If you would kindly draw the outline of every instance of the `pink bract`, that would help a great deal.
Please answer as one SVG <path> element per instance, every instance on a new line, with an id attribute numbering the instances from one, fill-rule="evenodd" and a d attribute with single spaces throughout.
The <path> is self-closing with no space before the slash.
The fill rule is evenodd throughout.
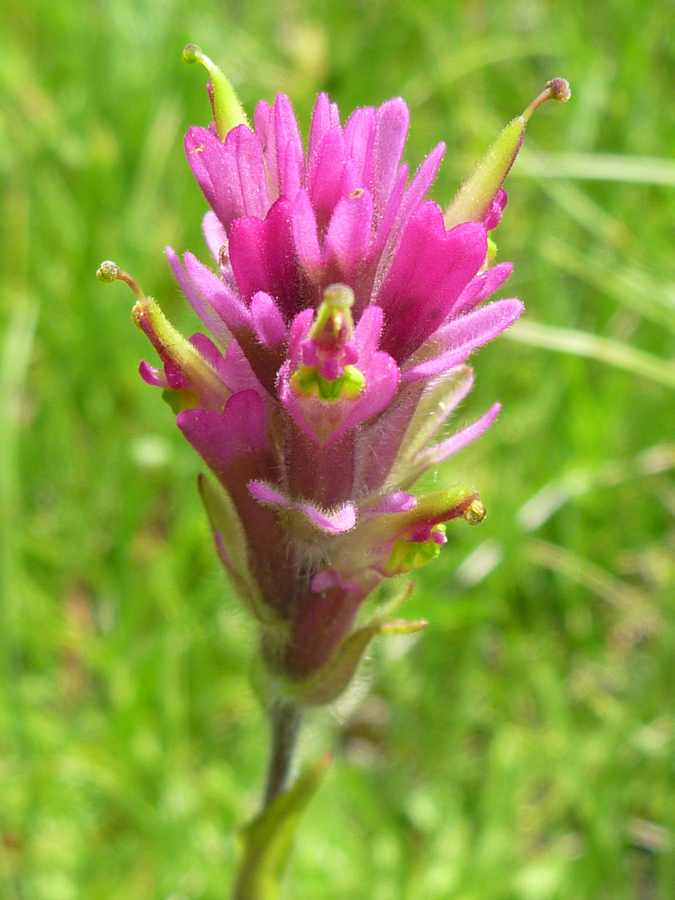
<path id="1" fill-rule="evenodd" d="M 402 157 L 409 124 L 408 106 L 398 97 L 377 108 L 357 109 L 342 126 L 337 107 L 323 93 L 317 98 L 305 151 L 290 100 L 280 93 L 273 104 L 258 103 L 252 129 L 242 123 L 223 134 L 216 126 L 190 128 L 185 142 L 188 161 L 210 207 L 204 219 L 204 234 L 213 258 L 208 266 L 187 252 L 181 261 L 170 248 L 166 251 L 176 278 L 211 339 L 196 334 L 183 352 L 162 335 L 163 321 L 150 305 L 138 312 L 138 321 L 160 353 L 165 370 L 141 364 L 142 377 L 172 394 L 180 428 L 218 480 L 201 485 L 221 558 L 261 625 L 263 658 L 269 671 L 299 689 L 329 672 L 338 687 L 318 693 L 325 699 L 345 686 L 334 674 L 362 603 L 385 577 L 410 571 L 437 555 L 446 539 L 442 523 L 461 516 L 474 523 L 485 515 L 475 490 L 462 487 L 418 497 L 408 492 L 422 473 L 481 435 L 497 417 L 498 404 L 461 432 L 433 441 L 472 383 L 467 356 L 512 324 L 524 308 L 519 300 L 507 299 L 480 306 L 510 275 L 511 265 L 490 266 L 487 231 L 497 226 L 507 197 L 501 188 L 486 200 L 483 221 L 464 221 L 447 230 L 441 208 L 426 197 L 445 150 L 438 144 L 411 179 Z"/>

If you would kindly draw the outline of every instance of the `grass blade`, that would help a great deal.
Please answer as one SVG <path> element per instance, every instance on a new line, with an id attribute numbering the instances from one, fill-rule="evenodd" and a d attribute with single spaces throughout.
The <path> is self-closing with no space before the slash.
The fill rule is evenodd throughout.
<path id="1" fill-rule="evenodd" d="M 534 322 L 521 320 L 505 333 L 505 337 L 511 340 L 537 347 L 584 357 L 608 364 L 640 376 L 670 388 L 675 388 L 675 365 L 624 343 L 582 331 L 547 326 Z"/>

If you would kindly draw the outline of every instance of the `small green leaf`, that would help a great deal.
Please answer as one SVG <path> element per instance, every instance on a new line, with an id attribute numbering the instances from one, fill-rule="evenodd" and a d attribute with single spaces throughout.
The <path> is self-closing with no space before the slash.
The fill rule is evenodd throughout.
<path id="1" fill-rule="evenodd" d="M 379 619 L 374 620 L 355 631 L 344 640 L 329 663 L 309 680 L 303 683 L 296 701 L 305 706 L 315 706 L 324 705 L 333 701 L 345 690 L 352 678 L 371 640 L 378 635 L 396 635 L 413 634 L 427 627 L 428 623 L 424 621 L 391 620 L 385 622 Z"/>
<path id="2" fill-rule="evenodd" d="M 323 780 L 331 761 L 331 754 L 324 754 L 303 772 L 291 789 L 279 795 L 244 829 L 242 861 L 232 900 L 274 900 L 278 897 L 284 870 L 289 859 L 302 814 Z"/>
<path id="3" fill-rule="evenodd" d="M 265 604 L 249 568 L 245 534 L 236 509 L 229 495 L 222 485 L 211 478 L 201 474 L 198 478 L 198 489 L 212 529 L 221 560 L 228 572 L 241 598 L 246 602 L 257 619 L 262 622 L 272 622 L 270 607 Z"/>

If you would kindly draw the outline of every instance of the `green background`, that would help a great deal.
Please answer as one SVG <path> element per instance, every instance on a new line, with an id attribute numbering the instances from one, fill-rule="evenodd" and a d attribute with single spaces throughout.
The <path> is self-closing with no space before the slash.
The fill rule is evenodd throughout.
<path id="1" fill-rule="evenodd" d="M 151 352 L 130 319 L 131 294 L 121 285 L 106 287 L 93 278 L 100 260 L 110 257 L 136 276 L 182 329 L 192 324 L 162 255 L 165 244 L 206 254 L 199 226 L 206 206 L 182 154 L 183 131 L 209 119 L 204 72 L 181 65 L 182 45 L 198 42 L 231 76 L 247 108 L 283 89 L 293 99 L 305 133 L 317 91 L 327 89 L 344 112 L 401 94 L 413 116 L 407 158 L 414 168 L 439 139 L 449 148 L 432 196 L 445 204 L 502 126 L 557 75 L 570 79 L 574 100 L 566 107 L 547 104 L 530 123 L 526 148 L 508 181 L 510 203 L 496 236 L 500 257 L 517 265 L 506 292 L 527 302 L 527 320 L 542 326 L 501 338 L 476 356 L 477 383 L 454 424 L 472 421 L 498 398 L 504 410 L 493 430 L 444 466 L 435 483 L 471 482 L 480 488 L 489 516 L 477 530 L 456 522 L 441 558 L 422 572 L 408 613 L 432 622 L 423 637 L 378 643 L 352 691 L 332 711 L 316 714 L 301 745 L 307 759 L 334 745 L 333 769 L 308 812 L 289 875 L 287 898 L 304 900 L 666 900 L 675 896 L 675 442 L 675 226 L 675 117 L 675 14 L 668 0 L 654 2 L 369 0 L 331 3 L 180 0 L 6 0 L 0 25 L 0 177 L 2 181 L 0 420 L 0 896 L 5 900 L 207 900 L 226 897 L 235 859 L 237 827 L 256 811 L 266 753 L 267 729 L 246 677 L 255 637 L 218 568 L 194 483 L 201 462 L 181 438 L 158 394 L 137 378 L 138 360 Z"/>

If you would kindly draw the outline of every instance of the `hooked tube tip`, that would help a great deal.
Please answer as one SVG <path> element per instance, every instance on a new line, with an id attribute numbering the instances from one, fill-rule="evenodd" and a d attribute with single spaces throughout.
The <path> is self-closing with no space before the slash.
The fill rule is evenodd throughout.
<path id="1" fill-rule="evenodd" d="M 571 92 L 569 84 L 564 78 L 556 78 L 547 82 L 545 89 L 536 97 L 523 113 L 522 118 L 527 122 L 535 111 L 545 102 L 550 99 L 565 103 L 571 98 Z"/>

